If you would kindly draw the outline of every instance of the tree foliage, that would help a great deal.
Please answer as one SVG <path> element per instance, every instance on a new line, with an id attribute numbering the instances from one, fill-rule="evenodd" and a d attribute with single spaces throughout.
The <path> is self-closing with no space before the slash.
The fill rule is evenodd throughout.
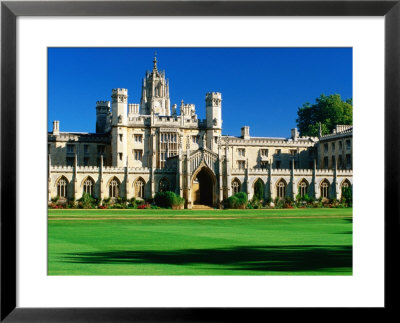
<path id="1" fill-rule="evenodd" d="M 254 187 L 254 199 L 258 201 L 262 201 L 264 198 L 264 185 L 261 179 L 258 179 L 255 184 Z"/>
<path id="2" fill-rule="evenodd" d="M 352 98 L 345 101 L 342 100 L 340 94 L 335 94 L 327 96 L 322 93 L 318 99 L 317 97 L 315 104 L 312 105 L 308 102 L 298 109 L 296 122 L 301 136 L 319 136 L 320 122 L 321 124 L 322 135 L 324 135 L 332 132 L 336 125 L 352 125 Z"/>

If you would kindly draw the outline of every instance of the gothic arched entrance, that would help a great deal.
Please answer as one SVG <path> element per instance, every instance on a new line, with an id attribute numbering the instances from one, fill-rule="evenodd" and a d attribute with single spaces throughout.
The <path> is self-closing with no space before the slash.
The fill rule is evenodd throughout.
<path id="1" fill-rule="evenodd" d="M 193 175 L 192 184 L 192 200 L 194 205 L 202 205 L 215 206 L 215 187 L 216 181 L 215 176 L 212 172 L 208 167 L 203 166 L 200 170 Z"/>

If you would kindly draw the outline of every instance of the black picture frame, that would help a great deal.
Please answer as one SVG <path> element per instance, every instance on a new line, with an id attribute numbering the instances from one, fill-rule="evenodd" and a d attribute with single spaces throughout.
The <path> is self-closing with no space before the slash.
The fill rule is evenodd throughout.
<path id="1" fill-rule="evenodd" d="M 20 308 L 16 306 L 17 295 L 16 276 L 17 267 L 16 260 L 16 177 L 17 173 L 16 138 L 16 36 L 16 19 L 20 16 L 384 16 L 385 22 L 385 191 L 385 308 L 367 309 L 368 316 L 372 318 L 375 313 L 382 319 L 382 315 L 396 310 L 399 275 L 396 265 L 399 242 L 398 238 L 400 225 L 399 216 L 399 149 L 400 67 L 400 0 L 362 1 L 276 1 L 261 0 L 257 1 L 44 1 L 1 1 L 1 287 L 1 322 L 167 322 L 199 322 L 210 321 L 214 322 L 255 321 L 257 317 L 266 318 L 266 311 L 274 311 L 283 318 L 289 315 L 288 308 L 118 308 Z M 307 309 L 291 308 L 295 313 L 298 320 L 303 313 L 310 319 Z M 343 318 L 335 309 L 325 308 L 330 318 Z"/>

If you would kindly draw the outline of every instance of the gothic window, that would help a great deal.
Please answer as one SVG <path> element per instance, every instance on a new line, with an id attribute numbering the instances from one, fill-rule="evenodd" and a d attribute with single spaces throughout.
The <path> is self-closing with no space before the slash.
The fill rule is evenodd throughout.
<path id="1" fill-rule="evenodd" d="M 142 178 L 138 178 L 140 179 L 137 179 L 134 185 L 135 187 L 135 197 L 138 198 L 144 199 L 145 195 L 144 194 L 145 183 L 143 179 Z"/>
<path id="2" fill-rule="evenodd" d="M 94 186 L 95 184 L 93 179 L 89 177 L 84 181 L 83 188 L 83 192 L 88 194 L 92 196 L 94 196 Z"/>
<path id="3" fill-rule="evenodd" d="M 109 197 L 114 198 L 119 197 L 119 192 L 120 184 L 118 179 L 117 178 L 113 178 L 110 183 L 109 186 Z"/>
<path id="4" fill-rule="evenodd" d="M 163 178 L 160 180 L 159 187 L 159 191 L 162 192 L 169 191 L 170 189 L 170 187 L 169 182 L 167 178 Z"/>
<path id="5" fill-rule="evenodd" d="M 303 179 L 300 183 L 299 186 L 299 193 L 301 197 L 303 197 L 307 194 L 308 190 L 308 185 L 307 181 Z"/>
<path id="6" fill-rule="evenodd" d="M 245 157 L 245 149 L 243 148 L 238 148 L 237 151 L 239 156 L 244 157 Z"/>
<path id="7" fill-rule="evenodd" d="M 241 184 L 239 180 L 238 179 L 234 179 L 232 182 L 232 186 L 231 184 L 232 190 L 232 195 L 233 195 L 241 191 Z"/>
<path id="8" fill-rule="evenodd" d="M 268 157 L 268 149 L 261 149 L 260 151 L 260 155 L 263 157 Z"/>
<path id="9" fill-rule="evenodd" d="M 321 197 L 324 198 L 329 198 L 329 182 L 326 180 L 324 180 L 321 184 Z"/>
<path id="10" fill-rule="evenodd" d="M 60 178 L 57 183 L 57 196 L 61 198 L 67 198 L 67 190 L 68 182 L 67 180 L 64 176 Z"/>
<path id="11" fill-rule="evenodd" d="M 285 197 L 286 193 L 286 182 L 282 179 L 278 182 L 277 187 L 277 197 L 281 199 Z"/>

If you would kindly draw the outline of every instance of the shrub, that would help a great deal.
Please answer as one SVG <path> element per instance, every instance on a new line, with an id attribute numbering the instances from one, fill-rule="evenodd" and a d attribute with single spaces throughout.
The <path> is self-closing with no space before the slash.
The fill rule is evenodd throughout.
<path id="1" fill-rule="evenodd" d="M 58 194 L 56 197 L 51 198 L 51 202 L 56 203 L 58 202 L 59 198 Z"/>
<path id="2" fill-rule="evenodd" d="M 159 192 L 155 194 L 154 199 L 155 204 L 159 207 L 165 207 L 163 208 L 181 206 L 184 204 L 185 200 L 180 196 L 171 191 L 165 191 L 163 192 Z"/>
<path id="3" fill-rule="evenodd" d="M 238 208 L 239 202 L 238 203 L 238 199 L 235 195 L 228 197 L 225 204 L 225 208 L 233 209 Z"/>
<path id="4" fill-rule="evenodd" d="M 95 208 L 97 205 L 97 200 L 88 193 L 83 193 L 82 197 L 78 200 L 78 206 L 81 208 Z"/>
<path id="5" fill-rule="evenodd" d="M 229 197 L 224 204 L 226 208 L 236 209 L 241 208 L 246 208 L 248 200 L 247 195 L 247 194 L 243 192 L 239 192 L 234 195 Z"/>

